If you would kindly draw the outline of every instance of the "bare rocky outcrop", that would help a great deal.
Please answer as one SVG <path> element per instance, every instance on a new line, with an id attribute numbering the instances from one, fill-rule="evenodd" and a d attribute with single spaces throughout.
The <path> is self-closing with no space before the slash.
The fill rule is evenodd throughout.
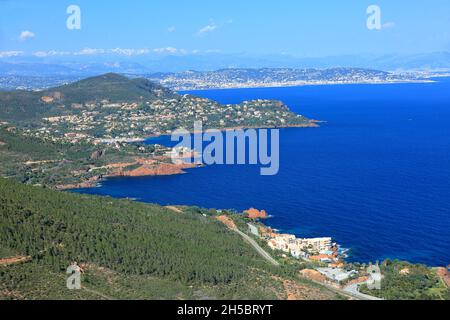
<path id="1" fill-rule="evenodd" d="M 168 206 L 164 207 L 172 211 L 173 212 L 180 214 L 184 213 L 183 212 L 183 210 L 178 207 L 174 206 Z"/>
<path id="2" fill-rule="evenodd" d="M 125 168 L 120 168 L 116 171 L 108 175 L 110 177 L 129 177 L 152 176 L 158 176 L 183 174 L 185 169 L 194 168 L 196 167 L 196 165 L 188 164 L 181 164 L 163 163 L 158 164 L 141 164 L 138 168 L 131 170 L 125 170 Z"/>
<path id="3" fill-rule="evenodd" d="M 133 162 L 125 163 L 111 163 L 101 168 L 108 170 L 107 174 L 95 176 L 80 182 L 69 184 L 56 186 L 56 189 L 61 190 L 75 189 L 96 187 L 101 180 L 110 177 L 132 177 L 155 176 L 164 176 L 181 174 L 185 174 L 185 169 L 195 168 L 199 165 L 194 164 L 162 162 L 168 159 L 164 157 L 154 158 L 150 159 L 138 158 Z M 100 156 L 102 155 L 95 152 L 91 156 Z"/>
<path id="4" fill-rule="evenodd" d="M 30 261 L 32 258 L 29 256 L 16 256 L 18 257 L 14 257 L 8 258 L 0 259 L 0 266 L 8 266 L 10 265 L 22 263 Z"/>
<path id="5" fill-rule="evenodd" d="M 263 210 L 260 211 L 260 210 L 253 208 L 248 209 L 250 210 L 244 211 L 244 214 L 246 214 L 248 218 L 253 219 L 267 219 L 268 217 L 267 211 Z"/>
<path id="6" fill-rule="evenodd" d="M 216 219 L 226 225 L 228 228 L 233 229 L 237 229 L 237 227 L 233 220 L 231 220 L 228 216 L 224 215 L 223 215 L 216 217 Z"/>
<path id="7" fill-rule="evenodd" d="M 315 270 L 311 269 L 305 269 L 300 271 L 300 275 L 303 277 L 316 281 L 321 282 L 326 282 L 326 277 L 319 272 Z"/>
<path id="8" fill-rule="evenodd" d="M 83 188 L 91 188 L 97 186 L 98 183 L 101 179 L 102 181 L 103 176 L 96 176 L 89 179 L 78 183 L 62 185 L 56 186 L 56 189 L 59 190 L 80 189 Z"/>
<path id="9" fill-rule="evenodd" d="M 450 288 L 450 273 L 448 270 L 448 268 L 444 268 L 443 267 L 439 268 L 436 268 L 436 274 L 444 281 L 448 288 Z"/>

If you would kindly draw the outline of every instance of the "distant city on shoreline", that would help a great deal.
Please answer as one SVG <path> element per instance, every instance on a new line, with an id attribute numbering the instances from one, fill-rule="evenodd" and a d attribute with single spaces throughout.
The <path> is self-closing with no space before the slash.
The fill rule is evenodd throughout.
<path id="1" fill-rule="evenodd" d="M 280 68 L 243 69 L 231 68 L 212 71 L 187 71 L 176 73 L 165 72 L 153 73 L 122 73 L 130 78 L 146 78 L 173 90 L 182 91 L 212 89 L 243 88 L 274 87 L 281 87 L 311 85 L 367 84 L 411 83 L 424 82 L 433 82 L 432 78 L 450 76 L 450 70 L 416 71 L 388 72 L 373 69 L 355 68 L 343 68 L 316 69 L 312 68 L 304 69 Z M 72 83 L 82 79 L 86 76 L 76 75 L 48 74 L 33 76 L 24 75 L 20 72 L 0 73 L 0 90 L 43 90 L 48 88 Z"/>

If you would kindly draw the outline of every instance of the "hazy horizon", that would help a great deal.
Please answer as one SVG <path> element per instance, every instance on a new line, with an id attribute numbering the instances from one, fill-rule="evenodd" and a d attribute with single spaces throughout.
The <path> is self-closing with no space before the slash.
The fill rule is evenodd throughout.
<path id="1" fill-rule="evenodd" d="M 282 67 L 359 66 L 370 67 L 370 62 L 382 59 L 408 59 L 450 52 L 450 2 L 443 0 L 432 0 L 426 4 L 419 0 L 407 1 L 348 1 L 343 5 L 334 1 L 322 1 L 318 3 L 288 0 L 262 3 L 256 1 L 213 3 L 202 0 L 188 3 L 184 1 L 136 1 L 111 5 L 106 3 L 82 0 L 72 1 L 57 1 L 43 0 L 38 3 L 30 0 L 17 1 L 3 0 L 0 4 L 3 19 L 0 23 L 0 62 L 67 63 L 112 63 L 125 62 L 141 64 L 153 71 L 169 71 L 194 69 L 209 70 L 231 67 Z M 150 62 L 167 60 L 180 65 L 172 70 L 156 69 Z M 373 63 L 373 67 L 394 68 L 408 67 L 395 62 L 380 64 Z M 450 67 L 447 63 L 437 67 Z"/>

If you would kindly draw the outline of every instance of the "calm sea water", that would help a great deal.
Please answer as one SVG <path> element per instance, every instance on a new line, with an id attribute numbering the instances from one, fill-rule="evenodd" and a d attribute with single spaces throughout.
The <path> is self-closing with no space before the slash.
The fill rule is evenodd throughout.
<path id="1" fill-rule="evenodd" d="M 315 119 L 329 121 L 317 129 L 281 129 L 280 170 L 279 175 L 267 177 L 260 176 L 258 166 L 213 166 L 190 170 L 184 175 L 165 177 L 117 178 L 105 181 L 100 188 L 80 190 L 85 193 L 135 198 L 142 201 L 163 204 L 184 204 L 212 208 L 224 208 L 242 210 L 252 207 L 267 210 L 273 217 L 266 222 L 277 229 L 304 237 L 331 236 L 344 247 L 351 248 L 351 260 L 363 262 L 394 258 L 432 265 L 446 265 L 450 263 L 450 79 L 442 79 L 436 84 L 354 85 L 200 91 L 191 93 L 229 104 L 258 98 L 283 100 L 296 112 Z M 162 137 L 155 141 L 163 144 L 168 143 L 168 138 Z"/>

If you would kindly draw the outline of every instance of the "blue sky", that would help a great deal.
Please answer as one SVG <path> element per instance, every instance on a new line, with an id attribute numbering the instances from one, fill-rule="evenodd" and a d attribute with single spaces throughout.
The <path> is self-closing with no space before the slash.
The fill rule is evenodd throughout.
<path id="1" fill-rule="evenodd" d="M 245 53 L 253 55 L 286 54 L 302 57 L 312 57 L 351 54 L 385 54 L 390 53 L 407 54 L 440 51 L 450 51 L 450 1 L 446 0 L 387 0 L 348 0 L 344 1 L 328 0 L 279 0 L 275 1 L 259 0 L 226 0 L 221 1 L 203 0 L 130 0 L 126 1 L 86 0 L 0 0 L 0 52 L 16 51 L 31 54 L 38 52 L 72 52 L 97 53 L 116 48 L 133 49 L 122 53 L 136 54 L 148 52 L 157 53 L 171 52 L 179 54 L 215 52 L 232 53 Z M 369 31 L 366 26 L 367 6 L 377 4 L 382 10 L 382 29 Z M 67 30 L 66 25 L 66 9 L 71 3 L 81 7 L 81 30 Z"/>

